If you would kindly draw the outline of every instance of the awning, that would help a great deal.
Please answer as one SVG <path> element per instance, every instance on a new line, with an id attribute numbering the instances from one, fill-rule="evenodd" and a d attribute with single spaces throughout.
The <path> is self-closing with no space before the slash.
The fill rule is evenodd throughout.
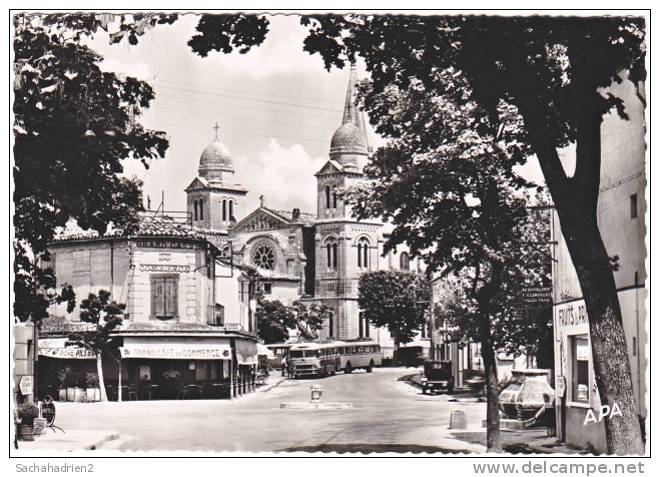
<path id="1" fill-rule="evenodd" d="M 273 359 L 275 356 L 273 352 L 265 345 L 258 342 L 257 347 L 257 354 L 260 356 L 265 356 L 269 359 Z"/>
<path id="2" fill-rule="evenodd" d="M 76 346 L 66 346 L 67 338 L 44 338 L 39 339 L 38 352 L 40 356 L 59 359 L 96 359 L 95 355 L 87 349 Z"/>
<path id="3" fill-rule="evenodd" d="M 144 359 L 173 359 L 196 360 L 227 360 L 231 359 L 231 348 L 229 343 L 197 342 L 174 342 L 166 340 L 133 341 L 127 338 L 124 341 L 124 346 L 120 348 L 121 357 L 125 359 L 137 358 Z"/>

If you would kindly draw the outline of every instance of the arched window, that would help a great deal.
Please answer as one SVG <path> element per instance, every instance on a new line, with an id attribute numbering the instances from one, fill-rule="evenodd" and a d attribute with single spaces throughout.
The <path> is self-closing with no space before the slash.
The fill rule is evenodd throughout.
<path id="1" fill-rule="evenodd" d="M 222 201 L 222 221 L 225 222 L 227 221 L 227 201 L 228 200 L 224 199 Z"/>
<path id="2" fill-rule="evenodd" d="M 326 243 L 326 247 L 327 269 L 330 270 L 337 270 L 337 256 L 338 248 L 337 243 L 335 239 L 328 239 Z"/>
<path id="3" fill-rule="evenodd" d="M 357 252 L 358 256 L 357 258 L 358 264 L 358 268 L 362 268 L 369 269 L 369 246 L 370 244 L 367 238 L 364 237 L 358 240 Z"/>
<path id="4" fill-rule="evenodd" d="M 410 269 L 410 261 L 409 256 L 407 252 L 402 252 L 400 256 L 400 270 L 405 271 L 409 271 Z"/>
<path id="5" fill-rule="evenodd" d="M 195 222 L 196 221 L 198 220 L 198 202 L 195 198 L 193 201 L 194 215 L 193 217 Z"/>
<path id="6" fill-rule="evenodd" d="M 337 207 L 337 193 L 336 188 L 334 185 L 332 191 L 333 204 L 333 208 L 336 209 Z"/>
<path id="7" fill-rule="evenodd" d="M 326 208 L 330 209 L 330 186 L 326 186 L 325 188 L 326 202 Z"/>
<path id="8" fill-rule="evenodd" d="M 334 315 L 332 312 L 328 312 L 328 337 L 334 337 Z"/>
<path id="9" fill-rule="evenodd" d="M 234 217 L 233 212 L 233 200 L 230 200 L 229 203 L 229 220 L 231 221 L 233 218 Z"/>
<path id="10" fill-rule="evenodd" d="M 204 220 L 203 205 L 203 201 L 201 198 L 199 201 L 199 218 L 200 220 Z"/>

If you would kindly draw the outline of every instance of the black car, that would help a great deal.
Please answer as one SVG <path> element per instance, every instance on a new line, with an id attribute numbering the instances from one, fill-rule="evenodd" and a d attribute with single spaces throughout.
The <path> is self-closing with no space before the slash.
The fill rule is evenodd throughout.
<path id="1" fill-rule="evenodd" d="M 454 383 L 454 378 L 452 372 L 452 365 L 451 361 L 432 361 L 428 360 L 424 362 L 424 373 L 421 380 L 423 393 L 438 391 L 445 391 L 449 394 L 453 393 Z"/>

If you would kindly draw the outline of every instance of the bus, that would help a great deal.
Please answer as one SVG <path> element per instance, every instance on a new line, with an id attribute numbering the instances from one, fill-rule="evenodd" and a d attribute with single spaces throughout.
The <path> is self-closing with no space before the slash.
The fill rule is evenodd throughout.
<path id="1" fill-rule="evenodd" d="M 374 366 L 382 366 L 383 353 L 379 344 L 369 341 L 356 341 L 354 342 L 345 342 L 337 345 L 337 349 L 340 359 L 339 367 L 344 373 L 349 374 L 356 369 L 365 369 L 367 373 L 372 373 Z"/>
<path id="2" fill-rule="evenodd" d="M 337 347 L 341 344 L 340 342 L 318 343 L 301 343 L 292 345 L 289 351 L 289 355 L 288 362 L 290 375 L 294 378 L 313 375 L 320 376 L 327 376 L 331 374 L 336 374 L 340 362 L 340 358 L 337 351 Z"/>
<path id="3" fill-rule="evenodd" d="M 288 360 L 291 376 L 295 378 L 307 375 L 325 376 L 337 374 L 338 370 L 350 375 L 355 369 L 365 369 L 368 374 L 372 372 L 374 367 L 382 365 L 383 354 L 379 345 L 371 341 L 360 341 L 350 342 L 335 341 L 324 343 L 300 343 L 291 346 Z"/>
<path id="4" fill-rule="evenodd" d="M 282 358 L 285 356 L 289 359 L 289 352 L 290 348 L 295 344 L 292 343 L 273 343 L 265 346 L 273 352 L 274 357 L 269 359 L 268 363 L 272 369 L 280 370 Z"/>

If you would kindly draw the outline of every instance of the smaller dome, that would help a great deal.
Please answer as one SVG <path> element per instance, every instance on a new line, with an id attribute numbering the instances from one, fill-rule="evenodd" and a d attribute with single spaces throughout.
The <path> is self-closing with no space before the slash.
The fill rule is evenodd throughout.
<path id="1" fill-rule="evenodd" d="M 330 155 L 343 154 L 354 154 L 367 155 L 368 151 L 367 140 L 363 131 L 352 122 L 347 122 L 337 129 L 331 140 L 330 149 Z"/>
<path id="2" fill-rule="evenodd" d="M 234 172 L 234 166 L 230 151 L 220 141 L 214 141 L 205 148 L 200 157 L 199 168 L 199 174 L 204 177 L 210 179 L 221 176 L 222 171 Z"/>

